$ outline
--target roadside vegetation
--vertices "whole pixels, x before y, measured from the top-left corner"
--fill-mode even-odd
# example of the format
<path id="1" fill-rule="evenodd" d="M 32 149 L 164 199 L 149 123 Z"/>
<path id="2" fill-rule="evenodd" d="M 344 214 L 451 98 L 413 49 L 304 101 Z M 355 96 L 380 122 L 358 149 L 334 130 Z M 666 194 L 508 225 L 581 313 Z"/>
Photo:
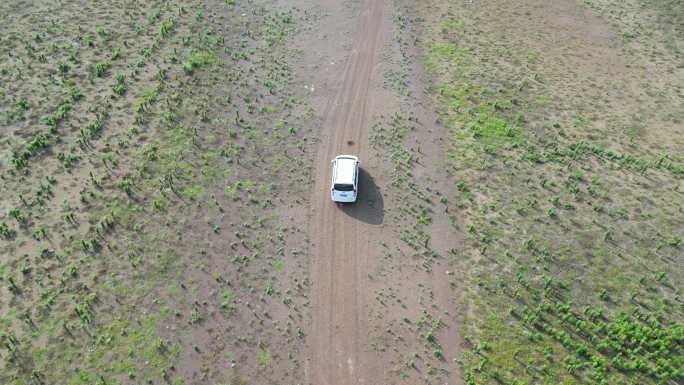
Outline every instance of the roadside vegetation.
<path id="1" fill-rule="evenodd" d="M 246 383 L 246 379 L 282 383 L 301 376 L 298 352 L 303 342 L 307 279 L 305 275 L 301 228 L 282 208 L 300 206 L 307 195 L 306 131 L 300 128 L 309 115 L 308 109 L 288 87 L 291 77 L 284 43 L 296 32 L 297 11 L 278 8 L 267 2 L 200 1 L 114 1 L 103 4 L 88 3 L 42 4 L 36 9 L 15 1 L 0 5 L 2 58 L 0 62 L 0 197 L 0 384 L 135 384 Z"/>
<path id="2" fill-rule="evenodd" d="M 379 176 L 386 213 L 384 220 L 388 233 L 377 246 L 383 256 L 376 269 L 369 272 L 369 279 L 374 285 L 374 305 L 369 315 L 377 321 L 369 339 L 370 348 L 388 362 L 389 372 L 385 381 L 406 384 L 443 384 L 458 381 L 460 370 L 454 363 L 458 346 L 454 327 L 459 315 L 452 307 L 460 289 L 454 270 L 454 252 L 460 241 L 441 239 L 446 231 L 450 231 L 450 221 L 458 222 L 446 189 L 441 170 L 434 167 L 435 161 L 439 161 L 438 148 L 433 142 L 439 133 L 432 131 L 433 123 L 428 120 L 434 113 L 415 101 L 426 99 L 415 72 L 419 65 L 412 39 L 416 36 L 409 24 L 412 9 L 395 0 L 392 4 L 392 38 L 384 47 L 382 68 L 384 89 L 394 103 L 385 102 L 383 110 L 369 129 L 369 143 L 372 149 L 371 157 L 380 161 L 371 170 L 387 170 L 386 175 Z"/>
<path id="3" fill-rule="evenodd" d="M 429 177 L 418 177 L 414 174 L 420 154 L 415 152 L 415 142 L 408 135 L 419 126 L 412 116 L 406 117 L 400 113 L 393 113 L 386 122 L 380 122 L 372 129 L 370 141 L 375 150 L 388 155 L 391 180 L 387 191 L 397 203 L 398 211 L 389 217 L 396 229 L 395 236 L 396 242 L 379 244 L 383 251 L 384 267 L 380 271 L 372 272 L 386 283 L 376 294 L 375 298 L 380 309 L 393 309 L 385 313 L 378 311 L 373 315 L 385 319 L 386 327 L 370 344 L 373 349 L 380 352 L 393 352 L 393 375 L 406 383 L 414 383 L 418 380 L 425 384 L 442 383 L 448 379 L 454 369 L 449 361 L 450 357 L 441 340 L 445 328 L 452 319 L 449 309 L 437 300 L 434 295 L 435 288 L 429 277 L 434 277 L 433 266 L 444 262 L 447 255 L 440 255 L 432 246 L 430 230 L 434 214 L 440 215 L 445 201 L 439 191 L 425 186 L 429 183 Z M 409 289 L 388 284 L 388 276 L 407 274 L 412 278 L 406 281 Z M 447 292 L 452 293 L 455 285 Z"/>
<path id="4" fill-rule="evenodd" d="M 678 384 L 684 381 L 684 269 L 684 166 L 682 134 L 682 101 L 681 36 L 673 15 L 684 11 L 676 2 L 644 2 L 638 7 L 630 2 L 592 1 L 582 5 L 553 1 L 541 8 L 532 2 L 484 1 L 471 4 L 433 1 L 425 8 L 417 7 L 413 21 L 423 26 L 423 55 L 449 142 L 447 161 L 463 222 L 465 246 L 459 255 L 468 290 L 461 309 L 467 315 L 462 329 L 469 351 L 460 359 L 466 384 Z M 638 25 L 644 34 L 629 29 Z"/>

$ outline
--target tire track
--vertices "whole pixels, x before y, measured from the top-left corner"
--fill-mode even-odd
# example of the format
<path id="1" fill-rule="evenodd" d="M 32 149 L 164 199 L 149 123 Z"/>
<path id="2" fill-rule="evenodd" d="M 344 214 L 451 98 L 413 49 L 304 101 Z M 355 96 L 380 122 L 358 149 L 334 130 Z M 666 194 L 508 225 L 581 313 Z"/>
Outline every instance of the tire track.
<path id="1" fill-rule="evenodd" d="M 336 93 L 329 99 L 324 112 L 323 139 L 319 146 L 316 158 L 314 187 L 312 199 L 312 215 L 309 232 L 312 242 L 312 329 L 309 335 L 309 358 L 305 369 L 306 383 L 317 385 L 331 385 L 368 384 L 377 373 L 372 373 L 373 366 L 372 358 L 365 350 L 367 342 L 368 328 L 365 316 L 367 301 L 372 294 L 368 288 L 367 274 L 368 256 L 372 254 L 369 236 L 371 225 L 378 222 L 367 216 L 374 211 L 362 200 L 353 206 L 337 207 L 329 198 L 330 161 L 335 155 L 346 153 L 358 155 L 363 163 L 367 153 L 368 98 L 372 74 L 379 57 L 379 49 L 382 45 L 383 29 L 387 27 L 385 16 L 385 2 L 381 0 L 364 0 L 349 56 Z M 362 173 L 359 196 L 363 198 L 364 186 Z"/>

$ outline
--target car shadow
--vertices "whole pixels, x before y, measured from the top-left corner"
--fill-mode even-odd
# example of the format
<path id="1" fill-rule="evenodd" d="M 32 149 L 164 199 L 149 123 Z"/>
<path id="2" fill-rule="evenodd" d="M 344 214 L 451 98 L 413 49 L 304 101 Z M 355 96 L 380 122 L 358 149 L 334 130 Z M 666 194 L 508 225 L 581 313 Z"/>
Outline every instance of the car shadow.
<path id="1" fill-rule="evenodd" d="M 350 204 L 341 204 L 340 209 L 346 214 L 356 219 L 369 224 L 375 225 L 382 224 L 384 219 L 384 209 L 382 193 L 379 188 L 374 182 L 373 177 L 367 173 L 365 169 L 359 168 L 359 194 L 356 203 Z"/>

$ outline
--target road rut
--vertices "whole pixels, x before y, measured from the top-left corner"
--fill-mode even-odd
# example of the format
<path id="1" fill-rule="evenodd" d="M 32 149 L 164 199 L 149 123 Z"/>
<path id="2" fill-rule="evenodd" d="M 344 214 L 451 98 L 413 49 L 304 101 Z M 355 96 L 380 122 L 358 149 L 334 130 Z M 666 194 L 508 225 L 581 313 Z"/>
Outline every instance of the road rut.
<path id="1" fill-rule="evenodd" d="M 373 255 L 370 239 L 371 228 L 381 222 L 381 213 L 371 207 L 372 201 L 363 199 L 357 204 L 339 207 L 329 200 L 330 160 L 339 154 L 359 155 L 362 163 L 368 151 L 367 136 L 369 117 L 369 92 L 373 73 L 388 25 L 385 15 L 387 6 L 384 1 L 366 0 L 361 4 L 361 11 L 348 58 L 341 76 L 341 81 L 324 109 L 322 139 L 316 156 L 312 210 L 309 233 L 312 240 L 312 328 L 309 334 L 309 361 L 306 366 L 305 374 L 307 384 L 328 385 L 371 384 L 375 370 L 366 350 L 368 327 L 366 317 L 366 305 L 372 295 L 368 289 L 367 267 L 369 255 Z M 368 186 L 367 174 L 361 173 L 359 194 L 362 199 Z"/>

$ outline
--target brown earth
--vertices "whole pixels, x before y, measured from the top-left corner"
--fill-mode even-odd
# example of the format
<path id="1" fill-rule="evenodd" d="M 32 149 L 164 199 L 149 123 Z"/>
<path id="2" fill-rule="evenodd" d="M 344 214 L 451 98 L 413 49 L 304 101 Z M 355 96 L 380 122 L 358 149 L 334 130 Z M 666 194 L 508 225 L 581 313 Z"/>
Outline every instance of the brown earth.
<path id="1" fill-rule="evenodd" d="M 547 272 L 558 282 L 573 282 L 570 298 L 598 306 L 614 306 L 631 295 L 654 308 L 669 301 L 680 304 L 681 272 L 673 268 L 681 256 L 683 179 L 660 169 L 640 175 L 596 157 L 543 165 L 517 161 L 520 150 L 485 146 L 477 158 L 467 151 L 481 148 L 475 137 L 454 123 L 430 98 L 447 90 L 469 92 L 467 103 L 493 102 L 498 115 L 516 122 L 531 150 L 549 142 L 587 141 L 642 159 L 682 164 L 682 84 L 680 8 L 674 1 L 638 0 L 547 1 L 269 0 L 168 0 L 96 2 L 17 0 L 0 3 L 0 225 L 7 226 L 0 244 L 0 383 L 308 384 L 315 385 L 462 384 L 470 372 L 481 382 L 526 382 L 531 362 L 547 362 L 546 352 L 512 316 L 523 311 L 503 288 L 517 285 L 516 266 L 499 258 L 512 250 L 522 263 Z M 359 203 L 339 207 L 329 200 L 330 160 L 337 154 L 359 155 L 362 165 Z M 47 147 L 30 156 L 24 169 L 12 166 L 13 153 L 47 128 L 42 121 L 66 102 L 71 106 Z M 532 233 L 564 252 L 553 264 L 518 247 Z M 564 349 L 553 344 L 559 355 L 549 363 L 548 383 L 564 382 Z M 629 290 L 624 282 L 649 282 L 643 268 L 658 273 L 661 296 L 651 286 Z M 444 62 L 426 76 L 423 63 L 431 53 Z M 78 142 L 101 115 L 104 122 L 85 144 Z M 446 43 L 454 52 L 440 59 L 433 44 Z M 617 302 L 607 305 L 599 294 L 601 289 Z M 127 89 L 114 92 L 120 75 Z M 674 305 L 669 317 L 682 320 Z M 506 308 L 500 322 L 490 318 Z M 465 80 L 477 90 L 460 89 Z M 532 283 L 548 277 L 531 275 Z"/>
<path id="2" fill-rule="evenodd" d="M 0 316 L 20 343 L 17 352 L 1 351 L 0 382 L 23 384 L 35 377 L 47 383 L 67 383 L 77 375 L 85 382 L 147 383 L 374 384 L 460 384 L 458 316 L 461 277 L 453 253 L 462 241 L 452 227 L 455 213 L 436 202 L 453 195 L 444 170 L 443 132 L 425 90 L 420 56 L 414 46 L 418 33 L 404 25 L 411 10 L 397 1 L 240 1 L 131 3 L 122 1 L 82 7 L 76 2 L 61 4 L 37 1 L 6 4 L 8 34 L 6 52 L 33 40 L 4 62 L 3 80 L 8 79 L 0 105 L 6 137 L 0 140 L 1 187 L 0 220 L 19 232 L 3 241 L 0 251 Z M 11 151 L 43 128 L 40 116 L 54 112 L 71 82 L 82 92 L 46 149 L 31 157 L 24 174 L 10 168 Z M 359 203 L 338 207 L 329 200 L 330 159 L 343 152 L 358 155 L 363 160 Z M 396 144 L 412 158 L 404 176 L 406 186 L 392 184 L 397 175 L 389 150 L 369 138 L 386 128 L 395 114 L 410 133 Z M 102 132 L 80 147 L 76 141 L 105 105 L 109 110 Z M 54 186 L 43 206 L 23 203 L 22 197 L 38 196 L 47 176 L 54 176 Z M 416 236 L 415 211 L 420 207 L 428 217 L 417 249 L 403 238 Z M 19 207 L 30 220 L 22 227 L 5 213 Z M 54 294 L 44 312 L 34 307 L 46 293 Z M 120 95 L 111 93 L 121 74 L 128 89 Z M 70 167 L 59 160 L 60 153 L 80 156 Z M 24 117 L 14 113 L 22 98 L 30 104 Z M 28 51 L 47 51 L 53 42 L 64 43 L 42 58 Z M 142 109 L 138 102 L 154 90 L 154 98 Z M 89 312 L 86 318 L 72 308 L 82 302 Z M 162 34 L 162 23 L 174 20 L 175 28 Z M 406 194 L 408 186 L 417 186 L 421 198 Z M 93 76 L 93 68 L 105 62 L 107 71 Z M 33 278 L 50 278 L 44 291 Z M 98 227 L 104 218 L 113 223 L 103 230 Z"/>
<path id="3" fill-rule="evenodd" d="M 367 280 L 368 260 L 375 254 L 369 237 L 375 226 L 382 222 L 382 212 L 370 206 L 369 201 L 362 198 L 374 193 L 367 172 L 361 174 L 360 205 L 337 206 L 331 202 L 328 194 L 330 175 L 330 161 L 336 154 L 349 153 L 358 155 L 362 160 L 367 158 L 368 95 L 374 67 L 379 55 L 378 51 L 388 27 L 385 21 L 385 3 L 380 1 L 366 1 L 363 5 L 357 28 L 338 91 L 329 101 L 324 113 L 323 138 L 319 147 L 315 165 L 316 169 L 312 203 L 313 210 L 310 231 L 313 244 L 311 268 L 313 287 L 313 326 L 310 338 L 310 360 L 305 371 L 307 383 L 318 384 L 339 384 L 368 383 L 373 373 L 371 362 L 364 358 L 367 327 L 364 321 L 363 309 L 368 300 L 369 289 Z"/>
<path id="4" fill-rule="evenodd" d="M 3 3 L 3 49 L 0 62 L 0 131 L 8 134 L 0 139 L 0 223 L 15 233 L 0 238 L 0 341 L 10 335 L 17 347 L 0 342 L 0 383 L 185 383 L 297 383 L 301 377 L 297 351 L 302 344 L 307 265 L 302 228 L 289 212 L 304 210 L 309 178 L 303 163 L 310 164 L 305 148 L 305 105 L 290 88 L 285 42 L 300 14 L 290 8 L 275 8 L 272 2 L 112 2 L 88 5 L 36 1 Z M 14 170 L 12 149 L 22 146 L 27 138 L 46 129 L 40 118 L 65 100 L 67 87 L 78 87 L 82 95 L 74 100 L 47 147 L 33 155 L 24 169 Z M 110 110 L 96 134 L 90 135 L 86 146 L 76 144 L 103 105 Z M 28 219 L 22 224 L 6 214 L 15 207 Z M 58 154 L 76 154 L 79 160 L 66 167 Z M 28 100 L 24 117 L 14 113 L 19 99 Z M 121 95 L 112 91 L 121 74 L 127 88 Z M 99 76 L 91 74 L 97 62 L 108 69 Z M 154 95 L 141 109 L 137 104 L 144 95 Z M 49 184 L 54 186 L 41 196 L 35 191 Z M 69 64 L 56 76 L 58 62 Z"/>
<path id="5" fill-rule="evenodd" d="M 406 224 L 401 222 L 401 203 L 398 197 L 389 196 L 390 172 L 389 155 L 369 147 L 369 133 L 374 125 L 386 122 L 390 113 L 402 111 L 414 116 L 419 127 L 407 142 L 416 157 L 416 177 L 436 189 L 434 193 L 447 190 L 445 178 L 437 165 L 443 162 L 444 153 L 437 139 L 442 133 L 430 104 L 423 92 L 422 64 L 415 60 L 416 52 L 400 52 L 407 48 L 392 38 L 402 33 L 392 21 L 397 13 L 396 4 L 385 1 L 363 1 L 350 15 L 337 4 L 330 2 L 320 5 L 327 17 L 322 20 L 323 32 L 300 44 L 309 48 L 304 62 L 314 70 L 304 75 L 320 120 L 320 142 L 315 160 L 309 231 L 311 243 L 312 325 L 307 338 L 309 349 L 305 365 L 306 384 L 375 384 L 416 383 L 418 379 L 402 373 L 411 352 L 423 352 L 425 348 L 417 330 L 404 330 L 401 319 L 418 321 L 431 308 L 445 310 L 446 319 L 458 295 L 446 274 L 453 274 L 453 267 L 439 261 L 430 273 L 417 269 L 415 260 L 386 259 L 387 249 L 396 249 L 403 254 L 399 233 Z M 330 160 L 340 153 L 358 155 L 362 162 L 359 203 L 351 205 L 335 205 L 329 198 Z M 448 235 L 453 233 L 447 216 L 436 212 L 430 230 L 435 250 L 444 255 L 459 244 L 459 239 Z M 445 322 L 439 334 L 446 355 L 450 360 L 458 356 L 459 340 L 455 322 Z M 402 97 L 381 82 L 385 74 L 393 70 L 405 72 L 409 89 L 415 94 L 410 98 Z M 428 382 L 430 350 L 413 369 Z M 448 363 L 451 371 L 440 383 L 460 383 L 458 367 Z M 382 299 L 385 295 L 397 300 L 394 305 Z M 349 43 L 344 37 L 349 30 L 354 31 Z M 410 57 L 402 65 L 402 54 Z M 395 340 L 388 339 L 387 333 L 397 336 Z"/>

